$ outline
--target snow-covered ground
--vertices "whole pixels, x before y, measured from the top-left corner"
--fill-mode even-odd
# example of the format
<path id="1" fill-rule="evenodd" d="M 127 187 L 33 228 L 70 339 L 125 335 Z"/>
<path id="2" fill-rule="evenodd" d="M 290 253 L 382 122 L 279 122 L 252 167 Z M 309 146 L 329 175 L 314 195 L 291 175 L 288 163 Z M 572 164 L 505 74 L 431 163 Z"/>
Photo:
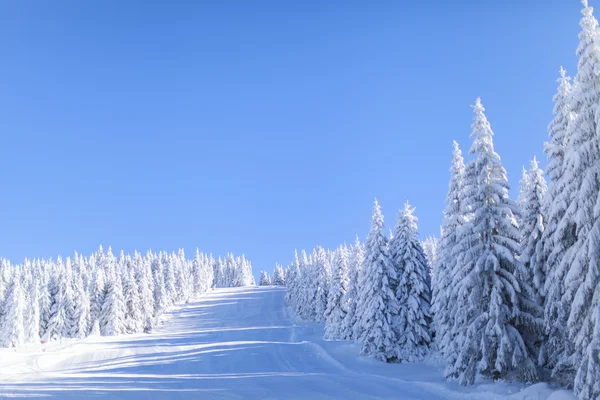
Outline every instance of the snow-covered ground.
<path id="1" fill-rule="evenodd" d="M 505 399 L 558 400 L 575 398 L 566 390 L 553 391 L 545 383 L 524 388 L 520 385 L 483 382 L 467 389 L 443 380 L 443 367 L 435 362 L 415 364 L 385 364 L 358 356 L 358 347 L 348 342 L 327 342 L 322 340 L 323 329 L 321 325 L 295 322 L 286 315 L 284 304 L 285 289 L 273 287 L 246 287 L 231 289 L 219 289 L 192 303 L 173 310 L 153 333 L 115 337 L 97 337 L 18 349 L 0 349 L 0 398 L 25 397 L 66 399 L 88 397 L 151 399 L 325 399 Z"/>

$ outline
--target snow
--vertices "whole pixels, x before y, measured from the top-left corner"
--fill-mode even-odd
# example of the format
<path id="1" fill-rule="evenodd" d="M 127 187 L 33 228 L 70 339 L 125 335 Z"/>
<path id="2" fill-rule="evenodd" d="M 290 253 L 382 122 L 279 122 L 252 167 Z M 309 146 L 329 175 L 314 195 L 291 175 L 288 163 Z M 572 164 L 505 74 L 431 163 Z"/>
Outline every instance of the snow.
<path id="1" fill-rule="evenodd" d="M 166 314 L 152 333 L 64 340 L 60 343 L 31 346 L 16 349 L 0 349 L 0 398 L 41 398 L 49 396 L 65 399 L 76 399 L 84 396 L 125 399 L 147 398 L 151 390 L 153 399 L 203 398 L 208 399 L 416 399 L 465 399 L 560 400 L 575 399 L 571 392 L 561 390 L 555 391 L 544 383 L 528 386 L 479 380 L 472 387 L 461 387 L 457 383 L 444 381 L 443 366 L 431 358 L 421 363 L 389 364 L 358 356 L 359 348 L 350 342 L 329 342 L 323 340 L 323 325 L 296 321 L 289 316 L 284 306 L 285 287 L 239 287 L 215 290 L 188 304 L 176 307 Z"/>

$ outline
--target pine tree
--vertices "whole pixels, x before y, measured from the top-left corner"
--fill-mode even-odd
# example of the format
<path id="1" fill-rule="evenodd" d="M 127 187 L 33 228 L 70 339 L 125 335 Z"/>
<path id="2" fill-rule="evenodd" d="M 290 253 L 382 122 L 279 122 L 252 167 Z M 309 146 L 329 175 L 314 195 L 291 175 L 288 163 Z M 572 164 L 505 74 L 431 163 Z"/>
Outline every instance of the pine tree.
<path id="1" fill-rule="evenodd" d="M 18 347 L 25 343 L 25 329 L 24 322 L 25 300 L 21 285 L 20 269 L 16 269 L 13 276 L 7 291 L 3 309 L 4 311 L 2 329 L 0 333 L 0 343 L 1 347 Z"/>
<path id="2" fill-rule="evenodd" d="M 25 328 L 25 341 L 28 343 L 39 343 L 40 339 L 40 308 L 39 304 L 40 296 L 39 285 L 37 277 L 33 276 L 29 285 L 29 289 L 27 293 L 26 300 L 25 318 L 24 322 Z"/>
<path id="3" fill-rule="evenodd" d="M 286 304 L 293 310 L 295 311 L 295 307 L 294 303 L 298 301 L 299 291 L 299 285 L 301 277 L 299 267 L 299 260 L 297 250 L 294 250 L 294 257 L 292 263 L 288 266 L 286 274 L 286 282 L 287 290 L 285 300 Z"/>
<path id="4" fill-rule="evenodd" d="M 348 285 L 348 249 L 344 246 L 340 246 L 335 253 L 332 269 L 332 280 L 328 298 L 327 308 L 324 315 L 326 321 L 324 338 L 327 340 L 345 340 L 349 335 L 347 331 L 348 327 L 343 324 L 347 313 L 347 306 L 345 302 Z"/>
<path id="5" fill-rule="evenodd" d="M 567 321 L 569 339 L 574 345 L 574 352 L 567 363 L 577 369 L 574 387 L 580 399 L 600 398 L 600 260 L 598 256 L 600 252 L 600 175 L 598 167 L 600 156 L 600 134 L 598 122 L 598 105 L 600 101 L 600 34 L 597 21 L 593 15 L 593 9 L 583 0 L 580 41 L 577 53 L 580 57 L 573 96 L 573 104 L 577 114 L 572 123 L 572 133 L 570 145 L 565 159 L 566 171 L 571 186 L 566 186 L 566 191 L 572 191 L 573 196 L 563 220 L 569 225 L 574 226 L 575 240 L 564 256 L 561 262 L 567 272 L 565 279 L 565 291 L 561 299 L 561 309 L 570 309 Z"/>
<path id="6" fill-rule="evenodd" d="M 565 70 L 561 67 L 558 90 L 553 99 L 555 103 L 554 112 L 555 116 L 548 128 L 550 142 L 545 143 L 545 151 L 548 157 L 548 163 L 546 171 L 549 176 L 548 192 L 545 197 L 544 206 L 546 216 L 544 229 L 539 250 L 535 255 L 544 266 L 545 284 L 543 288 L 545 329 L 547 338 L 540 353 L 540 364 L 553 368 L 557 366 L 568 342 L 565 337 L 566 312 L 561 312 L 561 300 L 564 290 L 563 283 L 565 272 L 560 265 L 566 249 L 572 245 L 572 230 L 565 224 L 560 224 L 564 217 L 571 197 L 565 189 L 570 178 L 565 173 L 564 157 L 570 138 L 571 123 L 575 115 L 572 108 L 572 88 Z M 565 376 L 558 379 L 565 385 L 572 383 L 572 378 Z M 565 316 L 562 324 L 558 322 L 560 316 Z"/>
<path id="7" fill-rule="evenodd" d="M 421 360 L 428 351 L 432 336 L 430 307 L 431 297 L 428 265 L 425 254 L 417 237 L 417 218 L 413 215 L 414 209 L 407 202 L 398 219 L 390 246 L 390 256 L 398 277 L 398 284 L 396 290 L 396 297 L 399 303 L 399 317 L 397 329 L 399 340 L 397 358 L 401 361 L 407 361 L 411 362 Z"/>
<path id="8" fill-rule="evenodd" d="M 137 333 L 143 331 L 143 323 L 145 322 L 143 318 L 141 302 L 139 297 L 140 289 L 134 275 L 133 267 L 128 272 L 124 271 L 125 276 L 123 290 L 125 312 L 124 319 L 125 331 L 128 333 Z"/>
<path id="9" fill-rule="evenodd" d="M 318 245 L 313 252 L 313 260 L 312 264 L 315 289 L 314 294 L 314 317 L 313 321 L 321 322 L 325 321 L 325 313 L 327 306 L 329 291 L 329 280 L 330 262 L 327 254 L 324 248 Z"/>
<path id="10" fill-rule="evenodd" d="M 365 257 L 359 280 L 359 294 L 356 312 L 359 318 L 357 333 L 357 339 L 361 345 L 361 355 L 373 357 L 383 361 L 394 361 L 397 356 L 397 328 L 394 324 L 398 317 L 399 305 L 393 289 L 397 280 L 397 276 L 389 254 L 387 238 L 383 232 L 384 222 L 379 203 L 375 200 L 370 231 L 365 244 Z"/>
<path id="11" fill-rule="evenodd" d="M 357 336 L 355 333 L 355 327 L 358 329 L 356 309 L 358 298 L 358 279 L 364 259 L 364 255 L 363 246 L 360 242 L 357 235 L 354 245 L 351 248 L 349 256 L 348 269 L 348 290 L 347 290 L 343 301 L 346 306 L 347 310 L 342 323 L 344 332 L 346 333 L 346 337 L 343 339 L 351 340 L 355 340 Z"/>
<path id="12" fill-rule="evenodd" d="M 39 323 L 40 331 L 40 336 L 43 337 L 46 333 L 50 317 L 51 301 L 50 278 L 47 263 L 35 262 L 37 273 L 40 277 L 39 288 L 39 301 L 40 319 Z"/>
<path id="13" fill-rule="evenodd" d="M 535 290 L 535 297 L 540 305 L 542 302 L 542 294 L 545 281 L 545 272 L 543 268 L 542 260 L 537 256 L 541 254 L 541 250 L 537 248 L 541 246 L 541 239 L 544 229 L 544 219 L 543 201 L 547 188 L 543 173 L 534 157 L 531 163 L 530 170 L 526 172 L 526 178 L 523 182 L 520 189 L 521 205 L 520 203 L 521 215 L 520 222 L 521 236 L 521 261 L 524 266 L 525 275 L 522 279 L 527 282 L 533 282 L 533 286 Z"/>
<path id="14" fill-rule="evenodd" d="M 454 252 L 458 241 L 457 232 L 464 223 L 462 213 L 463 179 L 465 171 L 464 161 L 458 143 L 453 141 L 453 156 L 450 171 L 450 180 L 446 200 L 446 206 L 443 213 L 444 217 L 442 225 L 436 261 L 433 265 L 432 284 L 432 304 L 433 322 L 436 333 L 436 339 L 438 347 L 442 355 L 447 358 L 453 357 L 451 346 L 453 339 L 451 334 L 454 321 L 450 313 L 451 305 L 456 303 L 452 284 L 453 272 L 456 267 L 457 258 Z"/>
<path id="15" fill-rule="evenodd" d="M 263 270 L 261 272 L 259 284 L 261 286 L 267 286 L 271 285 L 271 281 L 267 272 Z"/>
<path id="16" fill-rule="evenodd" d="M 104 294 L 105 280 L 104 271 L 98 267 L 93 275 L 90 291 L 90 322 L 92 326 L 96 320 L 99 324 L 102 312 L 102 306 L 104 303 Z"/>
<path id="17" fill-rule="evenodd" d="M 51 301 L 50 314 L 47 329 L 44 338 L 46 342 L 63 338 L 67 336 L 66 333 L 69 328 L 68 311 L 67 288 L 68 284 L 66 280 L 64 272 L 59 269 L 58 273 L 52 280 L 51 286 L 52 290 L 50 294 L 51 296 Z"/>
<path id="18" fill-rule="evenodd" d="M 514 370 L 521 379 L 530 381 L 537 378 L 537 372 L 528 347 L 528 338 L 522 336 L 522 325 L 532 325 L 537 323 L 535 317 L 520 308 L 525 295 L 522 289 L 528 283 L 517 280 L 522 266 L 517 257 L 519 250 L 519 237 L 515 217 L 517 206 L 508 197 L 508 183 L 505 171 L 493 146 L 493 133 L 479 98 L 474 105 L 475 114 L 471 136 L 474 140 L 470 152 L 476 156 L 465 176 L 465 202 L 472 209 L 473 217 L 462 226 L 459 244 L 465 254 L 453 274 L 458 278 L 454 331 L 453 335 L 459 356 L 447 370 L 447 375 L 459 378 L 461 384 L 473 384 L 477 373 L 496 378 L 502 377 Z"/>
<path id="19" fill-rule="evenodd" d="M 100 330 L 103 336 L 112 336 L 126 333 L 125 316 L 126 311 L 121 280 L 120 278 L 115 276 L 114 278 L 108 280 L 105 285 L 104 294 L 104 301 L 100 318 Z"/>
<path id="20" fill-rule="evenodd" d="M 286 285 L 284 269 L 280 266 L 282 265 L 277 264 L 274 271 L 272 278 L 271 284 L 273 285 L 280 286 L 284 286 Z"/>
<path id="21" fill-rule="evenodd" d="M 84 287 L 82 275 L 78 273 L 75 281 L 74 323 L 74 330 L 71 336 L 78 338 L 83 338 L 88 336 L 90 329 L 90 301 L 89 296 Z"/>
<path id="22" fill-rule="evenodd" d="M 152 278 L 152 274 L 149 260 L 143 259 L 139 253 L 136 253 L 134 257 L 135 263 L 138 267 L 136 278 L 139 288 L 139 295 L 140 311 L 143 331 L 147 333 L 151 331 L 154 323 L 154 282 Z"/>
<path id="23" fill-rule="evenodd" d="M 152 264 L 154 287 L 154 315 L 155 319 L 165 312 L 169 306 L 168 294 L 165 288 L 164 275 L 163 264 L 158 256 L 154 256 L 152 260 Z"/>
<path id="24" fill-rule="evenodd" d="M 428 272 L 430 276 L 433 274 L 433 265 L 437 262 L 439 243 L 439 238 L 433 236 L 429 236 L 420 244 L 424 252 L 428 266 Z"/>

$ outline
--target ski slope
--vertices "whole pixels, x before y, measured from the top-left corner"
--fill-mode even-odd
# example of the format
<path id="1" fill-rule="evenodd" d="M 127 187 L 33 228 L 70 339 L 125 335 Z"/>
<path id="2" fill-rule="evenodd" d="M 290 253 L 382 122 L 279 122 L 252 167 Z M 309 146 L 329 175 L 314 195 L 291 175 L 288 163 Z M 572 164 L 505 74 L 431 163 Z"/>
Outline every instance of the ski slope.
<path id="1" fill-rule="evenodd" d="M 443 380 L 443 367 L 435 362 L 415 364 L 385 364 L 358 356 L 359 349 L 349 342 L 326 342 L 322 340 L 323 326 L 316 324 L 307 324 L 295 321 L 286 314 L 284 303 L 285 289 L 273 287 L 246 287 L 231 289 L 218 289 L 191 303 L 174 309 L 152 334 L 129 335 L 117 337 L 96 337 L 17 349 L 0 349 L 0 398 L 42 398 L 75 399 L 94 397 L 121 399 L 325 399 L 528 399 L 543 400 L 575 399 L 568 391 L 554 391 L 542 383 L 524 389 L 520 385 L 480 382 L 475 387 L 465 388 Z"/>

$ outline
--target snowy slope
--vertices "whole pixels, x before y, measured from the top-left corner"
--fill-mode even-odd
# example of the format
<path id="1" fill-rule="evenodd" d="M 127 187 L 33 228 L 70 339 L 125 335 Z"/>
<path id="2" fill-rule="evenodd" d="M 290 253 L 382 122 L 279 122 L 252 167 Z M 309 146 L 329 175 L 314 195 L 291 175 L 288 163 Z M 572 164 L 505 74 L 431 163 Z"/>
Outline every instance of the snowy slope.
<path id="1" fill-rule="evenodd" d="M 0 398 L 26 397 L 31 398 L 51 397 L 62 399 L 93 397 L 133 399 L 166 399 L 191 398 L 214 399 L 435 399 L 547 399 L 556 400 L 573 398 L 568 391 L 554 392 L 543 383 L 522 390 L 522 386 L 481 382 L 468 389 L 443 380 L 442 367 L 434 363 L 388 365 L 358 356 L 358 348 L 346 342 L 323 342 L 323 326 L 293 322 L 286 314 L 283 300 L 286 289 L 271 287 L 248 287 L 215 290 L 197 301 L 174 310 L 166 316 L 165 322 L 151 334 L 130 335 L 110 338 L 98 337 L 14 350 L 0 348 Z"/>

